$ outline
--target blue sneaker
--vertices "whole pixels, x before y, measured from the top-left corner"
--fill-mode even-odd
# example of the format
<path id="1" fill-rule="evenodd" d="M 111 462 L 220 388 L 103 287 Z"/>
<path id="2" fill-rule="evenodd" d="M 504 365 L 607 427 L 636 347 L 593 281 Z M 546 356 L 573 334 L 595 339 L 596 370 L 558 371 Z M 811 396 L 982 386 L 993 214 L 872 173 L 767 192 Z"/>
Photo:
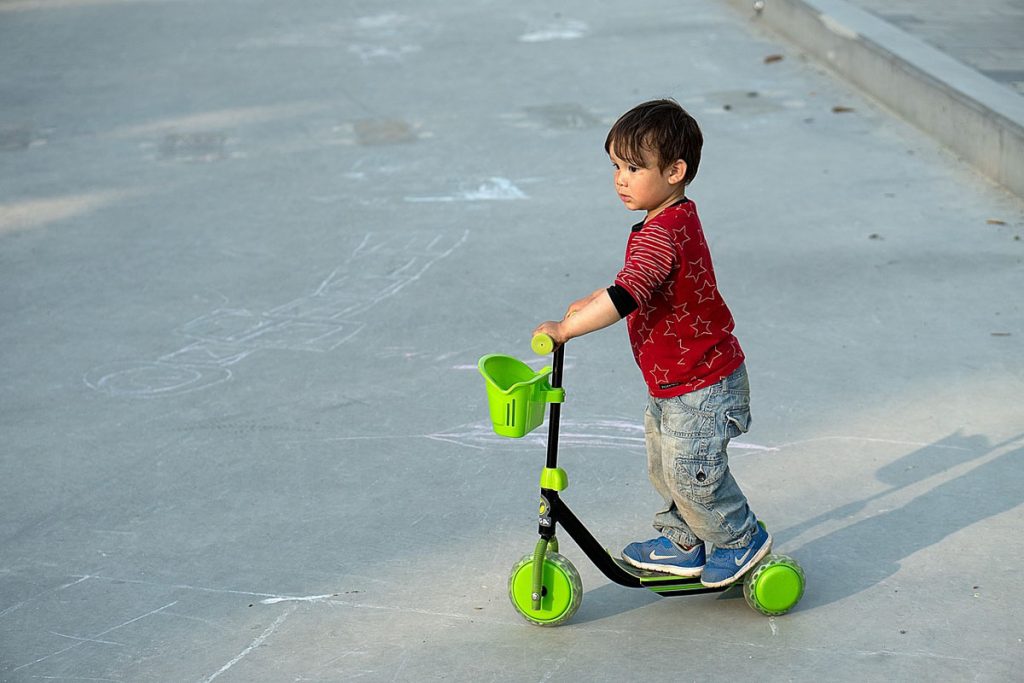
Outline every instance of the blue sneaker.
<path id="1" fill-rule="evenodd" d="M 683 577 L 695 577 L 700 575 L 705 565 L 705 549 L 702 542 L 688 551 L 683 550 L 669 539 L 662 536 L 648 541 L 631 543 L 623 549 L 621 556 L 629 564 L 638 568 L 656 572 L 667 573 Z"/>
<path id="2" fill-rule="evenodd" d="M 721 548 L 714 548 L 704 568 L 701 578 L 701 583 L 706 587 L 715 588 L 727 586 L 737 581 L 742 575 L 753 567 L 769 553 L 772 543 L 772 536 L 758 523 L 756 532 L 748 545 L 737 549 Z"/>

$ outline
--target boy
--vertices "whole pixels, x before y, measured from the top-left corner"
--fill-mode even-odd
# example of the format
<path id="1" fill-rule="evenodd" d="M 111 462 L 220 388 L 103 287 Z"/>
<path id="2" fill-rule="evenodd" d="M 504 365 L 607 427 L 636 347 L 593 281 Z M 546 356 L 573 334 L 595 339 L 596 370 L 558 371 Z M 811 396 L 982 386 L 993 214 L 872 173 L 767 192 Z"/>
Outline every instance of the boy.
<path id="1" fill-rule="evenodd" d="M 659 538 L 630 544 L 622 552 L 623 559 L 638 568 L 700 578 L 705 587 L 721 587 L 734 583 L 769 552 L 772 538 L 757 522 L 728 467 L 726 448 L 730 439 L 749 430 L 749 388 L 742 349 L 733 334 L 734 319 L 719 293 L 708 248 L 694 204 L 684 192 L 698 170 L 703 139 L 696 121 L 672 99 L 643 103 L 623 115 L 612 127 L 604 145 L 613 165 L 616 190 L 627 209 L 647 211 L 644 221 L 633 226 L 626 248 L 625 264 L 612 285 L 572 303 L 561 321 L 542 322 L 534 332 L 548 334 L 558 345 L 626 318 L 631 346 L 650 393 L 645 419 L 648 472 L 651 482 L 666 503 L 653 519 Z M 708 555 L 704 543 L 714 546 Z"/>

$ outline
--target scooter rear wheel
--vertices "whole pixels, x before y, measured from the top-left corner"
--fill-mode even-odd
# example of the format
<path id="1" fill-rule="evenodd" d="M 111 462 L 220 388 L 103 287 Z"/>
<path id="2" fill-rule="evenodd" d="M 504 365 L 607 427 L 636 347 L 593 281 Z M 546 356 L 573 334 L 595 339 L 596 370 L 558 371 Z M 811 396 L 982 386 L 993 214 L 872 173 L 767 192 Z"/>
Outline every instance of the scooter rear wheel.
<path id="1" fill-rule="evenodd" d="M 576 612 L 582 600 L 583 588 L 579 573 L 569 560 L 555 552 L 547 552 L 544 559 L 541 600 L 539 610 L 533 608 L 532 590 L 534 556 L 530 554 L 523 556 L 512 568 L 508 582 L 509 597 L 514 607 L 527 621 L 540 626 L 558 626 L 568 621 Z"/>
<path id="2" fill-rule="evenodd" d="M 746 601 L 750 607 L 768 616 L 776 616 L 784 614 L 792 609 L 803 596 L 805 585 L 805 578 L 802 568 L 793 558 L 785 555 L 770 554 L 749 573 L 743 582 L 743 591 Z"/>

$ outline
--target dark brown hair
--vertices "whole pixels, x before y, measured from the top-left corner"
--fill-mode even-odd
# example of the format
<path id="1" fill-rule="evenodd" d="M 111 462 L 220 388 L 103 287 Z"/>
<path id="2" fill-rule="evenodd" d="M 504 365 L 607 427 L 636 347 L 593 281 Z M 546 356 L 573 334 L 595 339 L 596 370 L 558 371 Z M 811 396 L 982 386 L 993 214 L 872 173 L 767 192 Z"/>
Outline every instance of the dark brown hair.
<path id="1" fill-rule="evenodd" d="M 605 144 L 605 151 L 609 153 L 614 143 L 616 155 L 626 162 L 643 167 L 643 149 L 653 152 L 658 156 L 659 170 L 663 171 L 680 158 L 688 165 L 683 185 L 688 185 L 696 175 L 700 161 L 703 137 L 697 122 L 676 101 L 669 99 L 648 101 L 635 107 L 620 117 L 609 131 Z"/>

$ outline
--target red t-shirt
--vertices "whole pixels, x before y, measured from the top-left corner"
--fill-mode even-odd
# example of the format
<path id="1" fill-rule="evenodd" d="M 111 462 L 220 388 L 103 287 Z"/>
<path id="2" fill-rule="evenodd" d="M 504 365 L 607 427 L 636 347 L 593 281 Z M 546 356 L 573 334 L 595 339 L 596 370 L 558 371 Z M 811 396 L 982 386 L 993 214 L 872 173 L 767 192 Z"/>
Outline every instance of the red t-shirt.
<path id="1" fill-rule="evenodd" d="M 687 199 L 664 210 L 648 223 L 635 225 L 626 246 L 625 264 L 614 281 L 632 296 L 638 308 L 627 316 L 627 326 L 634 356 L 653 397 L 670 398 L 707 387 L 728 376 L 744 362 L 744 353 L 732 332 L 736 324 L 718 289 L 710 254 L 694 203 Z"/>

